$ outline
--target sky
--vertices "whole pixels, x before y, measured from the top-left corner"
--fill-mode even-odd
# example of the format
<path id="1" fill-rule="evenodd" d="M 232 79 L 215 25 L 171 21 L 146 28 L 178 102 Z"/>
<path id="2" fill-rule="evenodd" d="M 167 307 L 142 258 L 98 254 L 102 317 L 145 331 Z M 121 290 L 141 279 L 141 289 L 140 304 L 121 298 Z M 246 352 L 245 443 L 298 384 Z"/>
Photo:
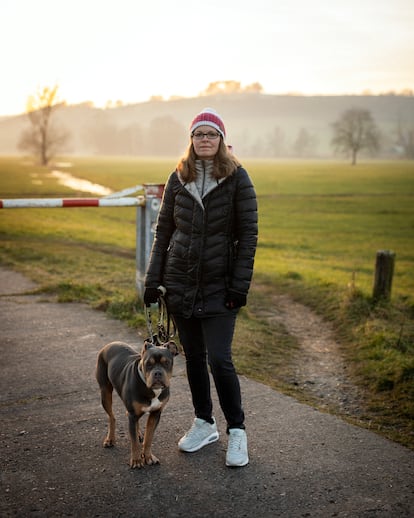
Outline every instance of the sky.
<path id="1" fill-rule="evenodd" d="M 126 104 L 145 102 L 153 96 L 161 96 L 167 100 L 172 96 L 195 97 L 205 90 L 211 82 L 231 80 L 240 82 L 242 87 L 259 82 L 265 94 L 300 93 L 306 95 L 358 94 L 368 91 L 374 94 L 414 88 L 414 0 L 190 0 L 0 0 L 0 115 L 14 115 L 25 111 L 27 98 L 45 86 L 59 85 L 59 98 L 70 104 L 90 102 L 99 107 L 119 100 Z"/>

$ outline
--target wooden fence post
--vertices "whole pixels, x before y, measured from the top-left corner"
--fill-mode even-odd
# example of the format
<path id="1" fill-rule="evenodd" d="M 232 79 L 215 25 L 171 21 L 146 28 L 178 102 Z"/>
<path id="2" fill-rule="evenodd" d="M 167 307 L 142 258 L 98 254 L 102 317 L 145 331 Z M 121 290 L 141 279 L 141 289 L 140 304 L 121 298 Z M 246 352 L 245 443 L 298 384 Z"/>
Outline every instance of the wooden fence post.
<path id="1" fill-rule="evenodd" d="M 375 276 L 373 292 L 373 297 L 374 301 L 385 300 L 390 301 L 395 259 L 395 252 L 388 250 L 377 251 L 376 260 Z"/>

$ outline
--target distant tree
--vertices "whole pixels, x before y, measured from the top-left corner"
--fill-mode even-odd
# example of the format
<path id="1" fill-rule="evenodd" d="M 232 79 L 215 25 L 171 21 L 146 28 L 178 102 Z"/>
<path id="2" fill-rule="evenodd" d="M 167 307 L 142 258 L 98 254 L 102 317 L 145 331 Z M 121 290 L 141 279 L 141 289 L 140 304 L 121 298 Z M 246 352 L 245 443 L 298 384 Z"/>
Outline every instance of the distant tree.
<path id="1" fill-rule="evenodd" d="M 298 133 L 297 137 L 293 144 L 293 154 L 298 157 L 304 157 L 309 156 L 315 153 L 316 142 L 316 138 L 311 134 L 305 128 L 301 128 Z"/>
<path id="2" fill-rule="evenodd" d="M 105 112 L 99 114 L 99 116 L 95 118 L 95 124 L 91 125 L 84 133 L 84 138 L 92 147 L 94 153 L 105 155 L 115 155 L 119 154 L 118 143 L 118 128 L 109 118 L 105 117 Z"/>
<path id="3" fill-rule="evenodd" d="M 134 124 L 124 127 L 118 130 L 119 149 L 118 153 L 122 154 L 131 155 L 140 155 L 145 154 L 145 136 L 143 130 L 139 124 Z"/>
<path id="4" fill-rule="evenodd" d="M 239 81 L 229 80 L 224 81 L 219 81 L 211 82 L 203 93 L 205 95 L 227 94 L 234 93 L 240 93 L 241 89 L 241 84 Z"/>
<path id="5" fill-rule="evenodd" d="M 246 86 L 247 87 L 242 87 L 240 81 L 230 80 L 226 80 L 224 81 L 217 81 L 209 83 L 208 87 L 200 94 L 203 95 L 232 94 L 237 93 L 260 93 L 264 90 L 260 83 L 256 82 Z"/>
<path id="6" fill-rule="evenodd" d="M 332 124 L 334 134 L 331 143 L 335 150 L 347 155 L 351 154 L 351 161 L 352 165 L 356 165 L 357 155 L 361 150 L 365 149 L 372 153 L 378 151 L 380 146 L 380 134 L 369 110 L 357 108 L 353 108 L 344 112 L 338 121 Z"/>
<path id="7" fill-rule="evenodd" d="M 253 136 L 253 140 L 249 141 L 247 148 L 246 147 L 246 143 L 244 143 L 246 150 L 245 153 L 246 154 L 252 157 L 259 157 L 266 156 L 265 142 L 263 138 L 259 137 L 255 138 Z"/>
<path id="8" fill-rule="evenodd" d="M 401 148 L 405 158 L 410 159 L 414 159 L 414 126 L 409 126 L 411 125 L 405 123 L 401 120 L 399 120 L 397 130 L 397 146 Z"/>
<path id="9" fill-rule="evenodd" d="M 187 134 L 185 127 L 180 123 L 176 121 L 173 117 L 167 115 L 152 119 L 147 132 L 147 138 L 148 150 L 151 155 L 158 156 L 175 156 L 182 150 L 183 142 L 186 142 Z"/>
<path id="10" fill-rule="evenodd" d="M 85 128 L 82 133 L 82 140 L 92 152 L 101 155 L 128 155 L 133 156 L 145 154 L 145 144 L 146 138 L 142 128 L 139 124 L 134 124 L 127 126 L 119 127 L 113 123 L 107 111 L 102 110 L 96 113 L 94 118 L 94 122 Z"/>
<path id="11" fill-rule="evenodd" d="M 31 127 L 23 132 L 17 147 L 23 151 L 28 151 L 38 157 L 41 165 L 46 166 L 49 162 L 58 152 L 63 150 L 68 142 L 69 138 L 69 134 L 63 129 L 58 129 L 53 122 L 52 117 L 56 109 L 65 103 L 58 103 L 57 96 L 58 86 L 51 87 L 46 87 L 39 89 L 35 95 L 28 98 L 26 110 L 31 126 Z"/>
<path id="12" fill-rule="evenodd" d="M 286 139 L 284 131 L 280 127 L 276 126 L 267 136 L 267 144 L 266 155 L 270 157 L 280 157 L 286 154 Z"/>
<path id="13" fill-rule="evenodd" d="M 243 91 L 247 93 L 260 93 L 263 91 L 263 87 L 260 83 L 256 82 L 255 82 L 243 88 Z"/>

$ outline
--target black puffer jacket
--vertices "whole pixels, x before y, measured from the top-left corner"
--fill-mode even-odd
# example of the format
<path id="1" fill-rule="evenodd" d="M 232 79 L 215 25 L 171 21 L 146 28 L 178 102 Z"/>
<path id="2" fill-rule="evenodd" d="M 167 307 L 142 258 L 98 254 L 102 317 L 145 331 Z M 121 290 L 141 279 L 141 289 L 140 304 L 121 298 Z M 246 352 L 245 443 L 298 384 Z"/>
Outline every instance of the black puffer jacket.
<path id="1" fill-rule="evenodd" d="M 162 284 L 167 290 L 166 300 L 169 311 L 173 314 L 189 317 L 193 315 L 202 317 L 224 314 L 230 310 L 225 307 L 225 296 L 229 288 L 243 295 L 247 295 L 252 277 L 258 230 L 256 197 L 253 185 L 246 171 L 240 166 L 233 174 L 222 181 L 203 198 L 204 208 L 182 183 L 176 171 L 172 173 L 167 182 L 158 218 L 155 237 L 145 280 L 145 287 L 155 288 Z"/>

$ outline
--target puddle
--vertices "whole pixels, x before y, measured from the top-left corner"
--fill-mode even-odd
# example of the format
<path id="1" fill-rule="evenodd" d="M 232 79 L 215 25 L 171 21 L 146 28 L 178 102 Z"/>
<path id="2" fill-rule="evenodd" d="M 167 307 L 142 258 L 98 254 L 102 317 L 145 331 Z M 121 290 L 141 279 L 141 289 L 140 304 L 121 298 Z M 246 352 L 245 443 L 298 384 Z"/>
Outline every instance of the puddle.
<path id="1" fill-rule="evenodd" d="M 86 192 L 101 196 L 107 196 L 113 192 L 112 190 L 104 186 L 90 182 L 89 181 L 77 178 L 68 173 L 66 173 L 59 171 L 55 170 L 51 172 L 51 176 L 57 179 L 59 184 L 63 185 L 72 189 L 76 191 Z"/>

